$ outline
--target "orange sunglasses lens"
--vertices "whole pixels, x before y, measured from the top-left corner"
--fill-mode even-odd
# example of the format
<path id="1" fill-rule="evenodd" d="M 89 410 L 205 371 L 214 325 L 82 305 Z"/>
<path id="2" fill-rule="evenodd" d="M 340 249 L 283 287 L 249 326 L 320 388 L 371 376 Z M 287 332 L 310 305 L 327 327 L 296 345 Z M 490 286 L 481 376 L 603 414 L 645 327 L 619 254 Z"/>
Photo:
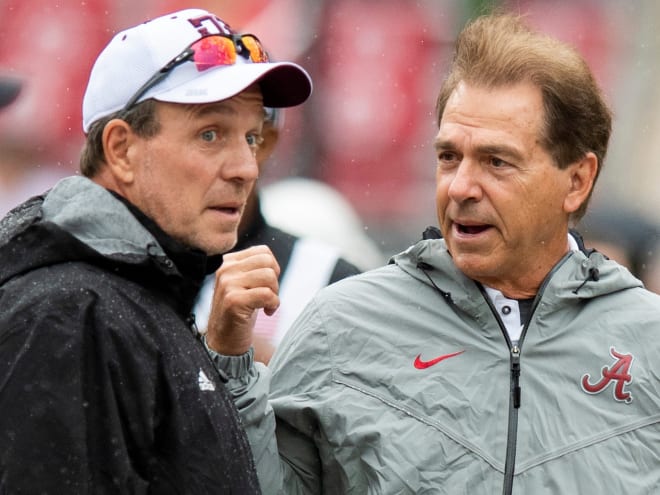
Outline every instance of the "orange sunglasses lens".
<path id="1" fill-rule="evenodd" d="M 194 52 L 193 60 L 196 65 L 198 70 L 201 71 L 214 67 L 224 65 L 231 65 L 235 63 L 237 54 L 235 45 L 231 39 L 219 36 L 210 36 L 201 39 L 190 46 Z"/>
<path id="2" fill-rule="evenodd" d="M 245 47 L 249 50 L 250 54 L 250 58 L 252 62 L 259 63 L 268 62 L 268 56 L 260 41 L 256 37 L 252 35 L 244 35 L 241 37 L 241 41 Z"/>

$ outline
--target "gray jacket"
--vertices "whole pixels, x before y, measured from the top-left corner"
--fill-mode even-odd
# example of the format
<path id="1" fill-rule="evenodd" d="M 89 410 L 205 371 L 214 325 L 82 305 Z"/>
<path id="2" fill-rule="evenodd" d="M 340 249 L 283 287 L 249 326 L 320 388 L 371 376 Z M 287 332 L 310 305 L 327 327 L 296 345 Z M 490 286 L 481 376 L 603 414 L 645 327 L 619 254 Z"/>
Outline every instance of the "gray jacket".
<path id="1" fill-rule="evenodd" d="M 250 438 L 264 493 L 493 494 L 660 494 L 660 297 L 645 290 L 627 270 L 597 253 L 570 252 L 558 263 L 541 286 L 518 346 L 512 346 L 500 320 L 480 285 L 462 275 L 452 263 L 443 240 L 424 240 L 394 258 L 392 264 L 339 282 L 321 291 L 293 325 L 271 363 L 272 375 L 260 364 L 253 365 L 249 355 L 233 358 L 215 356 L 216 364 L 231 376 L 230 384 Z"/>

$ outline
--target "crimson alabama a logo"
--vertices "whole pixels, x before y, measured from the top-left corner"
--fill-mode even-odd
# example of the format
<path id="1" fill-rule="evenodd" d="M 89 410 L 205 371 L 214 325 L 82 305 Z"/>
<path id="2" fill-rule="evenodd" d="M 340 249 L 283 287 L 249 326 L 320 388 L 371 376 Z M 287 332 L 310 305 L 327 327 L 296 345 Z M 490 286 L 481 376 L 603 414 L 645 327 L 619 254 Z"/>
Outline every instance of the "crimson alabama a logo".
<path id="1" fill-rule="evenodd" d="M 604 366 L 601 370 L 601 379 L 594 379 L 595 383 L 591 383 L 591 377 L 588 373 L 583 376 L 581 382 L 582 389 L 589 394 L 597 394 L 601 392 L 611 384 L 613 385 L 613 395 L 615 400 L 629 404 L 633 401 L 631 393 L 624 389 L 626 385 L 632 383 L 632 377 L 630 370 L 633 360 L 632 354 L 625 354 L 617 352 L 614 347 L 610 347 L 610 355 L 616 360 L 610 367 Z"/>

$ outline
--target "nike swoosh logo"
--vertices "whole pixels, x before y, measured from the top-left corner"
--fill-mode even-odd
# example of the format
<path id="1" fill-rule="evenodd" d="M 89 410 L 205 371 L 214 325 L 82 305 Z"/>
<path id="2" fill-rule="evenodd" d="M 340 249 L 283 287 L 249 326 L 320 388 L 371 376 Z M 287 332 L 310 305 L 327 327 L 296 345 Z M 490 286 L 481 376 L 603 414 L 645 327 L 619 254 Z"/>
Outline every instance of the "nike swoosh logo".
<path id="1" fill-rule="evenodd" d="M 444 360 L 457 356 L 461 354 L 466 351 L 459 351 L 453 353 L 442 355 L 428 361 L 423 361 L 420 354 L 416 357 L 414 363 L 414 367 L 418 369 L 426 369 Z"/>

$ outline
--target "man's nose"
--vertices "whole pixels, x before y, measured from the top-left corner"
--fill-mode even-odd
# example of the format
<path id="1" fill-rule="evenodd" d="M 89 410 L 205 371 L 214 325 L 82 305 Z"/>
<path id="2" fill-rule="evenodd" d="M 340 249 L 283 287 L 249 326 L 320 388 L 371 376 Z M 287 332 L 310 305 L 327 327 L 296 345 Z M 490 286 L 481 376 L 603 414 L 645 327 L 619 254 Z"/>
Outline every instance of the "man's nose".
<path id="1" fill-rule="evenodd" d="M 230 154 L 231 155 L 222 168 L 221 174 L 225 180 L 236 180 L 244 182 L 250 182 L 256 180 L 259 175 L 259 170 L 254 147 L 249 145 L 245 140 L 241 143 L 235 143 Z"/>
<path id="2" fill-rule="evenodd" d="M 480 183 L 480 169 L 479 165 L 475 160 L 464 157 L 460 163 L 455 169 L 449 185 L 448 194 L 451 199 L 459 203 L 468 200 L 479 200 L 482 195 L 482 191 Z"/>

